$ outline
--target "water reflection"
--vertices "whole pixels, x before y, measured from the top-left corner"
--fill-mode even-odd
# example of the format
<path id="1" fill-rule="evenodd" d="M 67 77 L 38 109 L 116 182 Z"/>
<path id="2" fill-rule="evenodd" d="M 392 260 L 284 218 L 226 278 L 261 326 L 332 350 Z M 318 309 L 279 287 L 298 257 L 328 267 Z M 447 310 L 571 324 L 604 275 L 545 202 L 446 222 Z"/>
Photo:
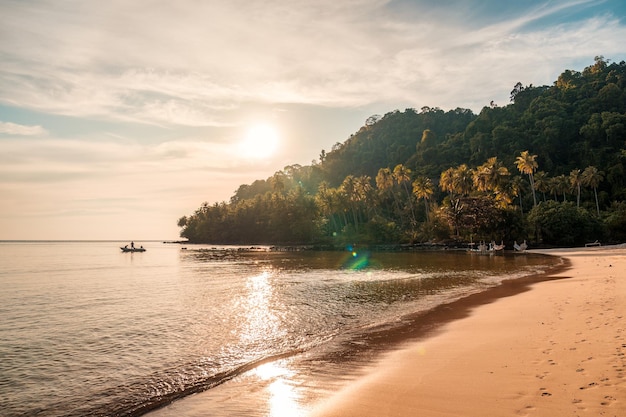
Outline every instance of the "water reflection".
<path id="1" fill-rule="evenodd" d="M 294 384 L 294 372 L 281 364 L 277 362 L 271 362 L 263 365 L 255 369 L 256 376 L 265 381 L 271 381 L 268 387 L 269 399 L 268 398 L 269 413 L 269 417 L 296 417 L 304 415 L 305 411 L 301 406 L 299 402 L 301 396 Z"/>
<path id="2" fill-rule="evenodd" d="M 237 307 L 240 313 L 243 323 L 243 327 L 240 334 L 240 338 L 244 343 L 253 345 L 264 340 L 279 338 L 285 334 L 285 330 L 281 328 L 280 321 L 276 314 L 277 310 L 272 305 L 272 301 L 274 297 L 274 290 L 270 282 L 273 273 L 264 270 L 261 274 L 249 277 L 245 284 L 246 294 Z"/>

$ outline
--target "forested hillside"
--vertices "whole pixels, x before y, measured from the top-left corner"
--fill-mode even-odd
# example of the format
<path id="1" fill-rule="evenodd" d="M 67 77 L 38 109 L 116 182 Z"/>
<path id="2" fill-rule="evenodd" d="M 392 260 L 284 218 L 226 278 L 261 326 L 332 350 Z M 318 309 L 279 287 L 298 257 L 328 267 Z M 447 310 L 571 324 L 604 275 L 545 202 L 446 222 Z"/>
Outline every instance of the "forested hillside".
<path id="1" fill-rule="evenodd" d="M 592 65 L 580 72 L 565 70 L 551 86 L 515 85 L 511 93 L 511 103 L 505 106 L 488 105 L 477 115 L 466 109 L 444 111 L 438 108 L 407 109 L 369 118 L 361 129 L 344 142 L 335 144 L 330 151 L 321 150 L 318 161 L 309 166 L 291 165 L 267 178 L 239 187 L 229 202 L 202 205 L 193 214 L 180 218 L 181 236 L 192 242 L 231 244 L 315 244 L 339 247 L 348 243 L 407 243 L 494 240 L 511 244 L 514 240 L 549 245 L 577 245 L 593 241 L 626 242 L 626 62 L 614 63 L 598 56 Z"/>

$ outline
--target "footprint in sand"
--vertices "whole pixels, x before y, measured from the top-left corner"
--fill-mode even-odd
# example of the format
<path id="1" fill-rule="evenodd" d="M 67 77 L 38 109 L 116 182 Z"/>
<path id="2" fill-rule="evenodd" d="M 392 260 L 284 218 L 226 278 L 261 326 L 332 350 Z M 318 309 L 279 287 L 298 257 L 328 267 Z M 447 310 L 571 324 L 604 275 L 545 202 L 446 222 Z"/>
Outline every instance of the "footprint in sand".
<path id="1" fill-rule="evenodd" d="M 581 387 L 578 389 L 583 390 L 588 389 L 594 387 L 598 385 L 596 382 L 591 382 L 593 383 L 590 383 L 586 386 Z"/>
<path id="2" fill-rule="evenodd" d="M 553 396 L 552 395 L 551 393 L 546 391 L 548 389 L 547 388 L 543 388 L 543 387 L 538 390 L 543 391 L 541 394 L 541 396 L 545 397 L 549 396 Z"/>
<path id="3" fill-rule="evenodd" d="M 601 402 L 601 405 L 605 406 L 609 405 L 616 400 L 615 399 L 615 398 L 611 396 L 605 396 L 604 399 L 605 400 Z"/>

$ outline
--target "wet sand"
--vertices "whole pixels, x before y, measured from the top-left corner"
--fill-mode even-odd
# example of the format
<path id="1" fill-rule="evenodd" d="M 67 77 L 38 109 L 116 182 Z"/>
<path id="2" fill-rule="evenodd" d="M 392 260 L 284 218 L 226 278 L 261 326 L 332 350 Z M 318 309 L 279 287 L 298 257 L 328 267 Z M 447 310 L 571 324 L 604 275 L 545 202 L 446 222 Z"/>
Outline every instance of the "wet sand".
<path id="1" fill-rule="evenodd" d="M 361 378 L 313 407 L 310 417 L 418 416 L 422 417 L 469 416 L 624 416 L 626 410 L 626 245 L 537 251 L 563 257 L 570 262 L 571 268 L 556 273 L 550 280 L 524 284 L 532 290 L 520 293 L 519 288 L 506 296 L 473 303 L 466 314 L 437 328 L 436 332 L 386 354 Z"/>

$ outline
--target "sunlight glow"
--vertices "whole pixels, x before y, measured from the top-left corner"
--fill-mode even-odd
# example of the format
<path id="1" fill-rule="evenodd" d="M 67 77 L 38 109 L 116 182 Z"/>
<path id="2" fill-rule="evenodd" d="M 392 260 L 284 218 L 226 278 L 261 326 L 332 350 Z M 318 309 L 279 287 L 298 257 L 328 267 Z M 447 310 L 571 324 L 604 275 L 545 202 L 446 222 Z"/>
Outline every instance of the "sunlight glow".
<path id="1" fill-rule="evenodd" d="M 258 377 L 266 381 L 271 381 L 268 388 L 270 396 L 269 401 L 269 417 L 296 417 L 304 415 L 304 411 L 299 402 L 300 395 L 294 385 L 293 376 L 293 372 L 286 367 L 276 362 L 272 362 L 259 366 L 255 371 Z"/>
<path id="2" fill-rule="evenodd" d="M 275 153 L 278 148 L 279 142 L 279 137 L 275 128 L 269 125 L 263 124 L 251 126 L 244 138 L 239 144 L 240 154 L 248 158 L 263 159 L 271 157 Z"/>
<path id="3" fill-rule="evenodd" d="M 249 277 L 247 283 L 248 293 L 246 297 L 242 299 L 239 307 L 242 315 L 242 326 L 240 334 L 240 338 L 247 343 L 254 344 L 256 341 L 269 338 L 279 338 L 284 334 L 285 330 L 281 328 L 281 324 L 279 319 L 274 312 L 272 308 L 271 303 L 273 296 L 273 288 L 270 282 L 271 273 L 266 271 L 258 275 Z"/>

